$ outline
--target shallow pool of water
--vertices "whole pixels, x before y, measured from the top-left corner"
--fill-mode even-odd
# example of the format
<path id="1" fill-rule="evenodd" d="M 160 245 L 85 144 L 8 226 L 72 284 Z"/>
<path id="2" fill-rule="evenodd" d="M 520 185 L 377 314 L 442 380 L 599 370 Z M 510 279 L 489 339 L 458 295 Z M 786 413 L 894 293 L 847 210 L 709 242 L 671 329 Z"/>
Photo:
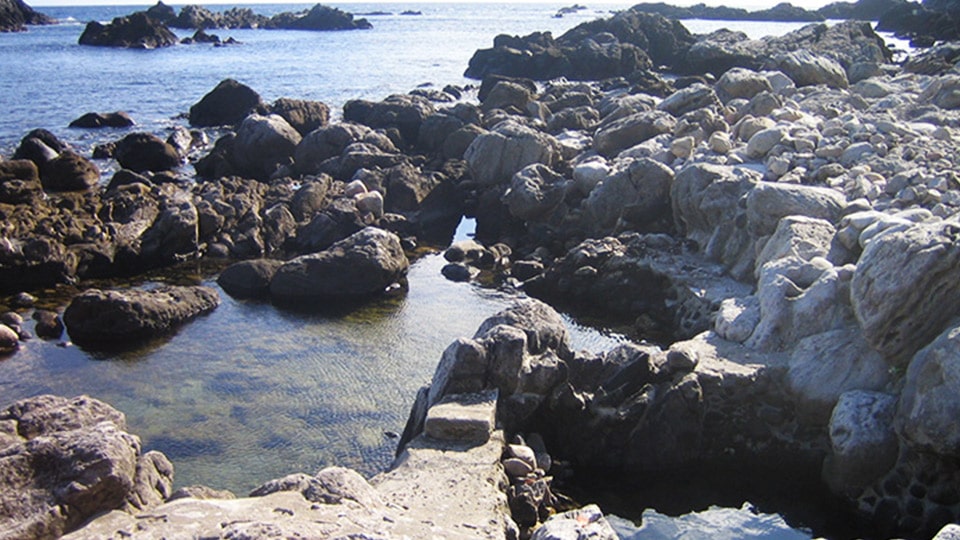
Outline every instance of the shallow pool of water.
<path id="1" fill-rule="evenodd" d="M 44 392 L 68 396 L 87 394 L 105 401 L 127 414 L 128 429 L 142 438 L 146 449 L 162 450 L 175 464 L 177 486 L 203 484 L 244 494 L 266 480 L 295 472 L 313 472 L 329 464 L 352 467 L 369 476 L 388 466 L 395 450 L 395 433 L 401 432 L 418 388 L 429 382 L 443 349 L 457 337 L 472 335 L 483 320 L 511 303 L 516 294 L 447 281 L 439 272 L 445 261 L 436 253 L 418 259 L 409 270 L 409 292 L 403 297 L 378 300 L 343 315 L 304 314 L 280 310 L 267 303 L 235 300 L 221 291 L 222 304 L 214 311 L 187 324 L 172 335 L 127 351 L 104 353 L 32 338 L 20 351 L 0 361 L 0 399 L 5 404 Z M 574 347 L 596 350 L 606 349 L 619 338 L 570 323 Z M 194 279 L 216 288 L 215 275 Z"/>

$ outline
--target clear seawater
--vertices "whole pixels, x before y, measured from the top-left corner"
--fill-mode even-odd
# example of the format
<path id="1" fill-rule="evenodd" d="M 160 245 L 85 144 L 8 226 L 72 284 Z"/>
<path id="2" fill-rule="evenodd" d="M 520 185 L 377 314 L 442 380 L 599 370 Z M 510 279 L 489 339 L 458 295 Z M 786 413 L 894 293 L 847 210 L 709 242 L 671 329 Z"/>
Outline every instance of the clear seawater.
<path id="1" fill-rule="evenodd" d="M 333 464 L 351 466 L 370 476 L 390 464 L 396 441 L 390 435 L 401 431 L 418 387 L 428 382 L 444 348 L 457 337 L 472 335 L 481 322 L 513 300 L 511 295 L 441 278 L 442 257 L 435 254 L 420 258 L 410 270 L 408 295 L 376 302 L 343 316 L 282 312 L 268 304 L 235 300 L 221 293 L 222 303 L 215 311 L 184 326 L 177 333 L 128 351 L 106 354 L 33 338 L 18 353 L 0 359 L 0 405 L 37 394 L 92 395 L 126 412 L 129 430 L 142 438 L 146 449 L 162 449 L 175 463 L 177 486 L 203 484 L 244 494 L 264 481 L 294 472 L 311 472 Z M 76 44 L 87 20 L 105 21 L 148 6 L 107 6 L 39 8 L 62 23 L 0 37 L 0 155 L 9 156 L 23 136 L 33 128 L 47 128 L 84 153 L 98 142 L 118 139 L 128 131 L 68 129 L 68 122 L 87 112 L 126 111 L 139 123 L 133 130 L 160 133 L 175 125 L 185 125 L 182 115 L 222 79 L 234 78 L 256 89 L 267 102 L 283 97 L 325 101 L 336 115 L 346 100 L 357 98 L 376 100 L 423 85 L 476 84 L 461 77 L 474 50 L 491 46 L 494 36 L 548 30 L 558 35 L 577 24 L 631 6 L 632 2 L 591 4 L 589 9 L 555 19 L 553 15 L 569 2 L 547 3 L 366 3 L 332 4 L 355 13 L 387 11 L 392 15 L 369 16 L 373 30 L 344 32 L 213 30 L 218 36 L 242 42 L 236 46 L 184 45 L 150 51 L 84 47 Z M 603 330 L 577 325 L 570 320 L 574 347 L 599 351 L 624 338 Z M 728 22 L 721 25 L 755 37 L 788 32 L 801 24 Z M 245 5 L 262 14 L 305 9 L 312 4 Z M 715 30 L 715 21 L 685 21 L 693 33 Z M 201 271 L 191 280 L 215 286 L 214 275 Z M 418 16 L 399 15 L 405 9 L 423 12 Z"/>

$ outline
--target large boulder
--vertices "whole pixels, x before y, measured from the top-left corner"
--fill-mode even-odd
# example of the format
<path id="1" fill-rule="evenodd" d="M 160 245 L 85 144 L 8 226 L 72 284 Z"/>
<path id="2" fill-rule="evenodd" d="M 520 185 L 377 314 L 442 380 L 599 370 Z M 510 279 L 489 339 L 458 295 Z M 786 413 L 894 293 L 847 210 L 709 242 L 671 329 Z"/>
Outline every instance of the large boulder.
<path id="1" fill-rule="evenodd" d="M 274 114 L 264 116 L 253 114 L 243 120 L 238 129 L 233 145 L 231 159 L 237 173 L 243 176 L 263 180 L 269 179 L 280 166 L 292 164 L 292 160 L 295 150 L 302 139 L 301 135 L 281 116 Z"/>
<path id="2" fill-rule="evenodd" d="M 156 452 L 142 454 L 140 439 L 126 432 L 124 415 L 103 402 L 84 396 L 71 399 L 48 395 L 42 395 L 17 402 L 0 411 L 0 444 L 4 449 L 0 462 L 0 528 L 5 538 L 53 539 L 59 537 L 95 515 L 116 509 L 143 510 L 161 502 L 172 493 L 173 467 L 163 455 Z"/>
<path id="3" fill-rule="evenodd" d="M 922 450 L 944 455 L 954 459 L 960 456 L 960 427 L 956 422 L 960 409 L 960 333 L 960 326 L 955 321 L 932 342 L 915 355 L 908 368 L 896 415 L 895 425 L 899 434 L 912 446 Z"/>
<path id="4" fill-rule="evenodd" d="M 837 223 L 846 205 L 846 199 L 842 193 L 831 188 L 768 182 L 761 182 L 751 190 L 746 200 L 748 229 L 759 237 L 774 233 L 781 219 L 788 216 L 805 216 L 824 220 L 832 224 Z"/>
<path id="5" fill-rule="evenodd" d="M 174 147 L 153 134 L 145 133 L 134 133 L 126 136 L 117 143 L 114 153 L 114 157 L 123 168 L 140 173 L 147 171 L 164 171 L 173 169 L 179 166 L 181 162 L 180 156 Z"/>
<path id="6" fill-rule="evenodd" d="M 117 17 L 110 23 L 105 25 L 96 21 L 89 22 L 79 39 L 79 44 L 84 45 L 144 49 L 152 49 L 176 45 L 179 41 L 176 35 L 161 22 L 149 16 L 143 12 L 137 12 L 125 17 Z"/>
<path id="7" fill-rule="evenodd" d="M 943 221 L 917 224 L 900 231 L 892 230 L 876 236 L 867 243 L 858 263 L 851 285 L 851 299 L 856 316 L 870 345 L 896 364 L 905 365 L 914 354 L 944 330 L 948 321 L 960 311 L 960 224 Z"/>
<path id="8" fill-rule="evenodd" d="M 206 127 L 230 125 L 238 124 L 251 113 L 259 111 L 264 105 L 259 94 L 249 87 L 232 79 L 225 79 L 189 109 L 189 124 L 198 127 Z"/>
<path id="9" fill-rule="evenodd" d="M 151 290 L 132 289 L 123 291 L 109 291 L 90 289 L 73 298 L 63 314 L 63 319 L 72 340 L 78 343 L 95 346 L 106 346 L 129 343 L 164 334 L 190 319 L 213 310 L 219 305 L 220 299 L 215 289 L 199 286 L 188 287 L 176 286 L 166 286 Z"/>
<path id="10" fill-rule="evenodd" d="M 373 146 L 384 152 L 394 153 L 398 151 L 390 140 L 366 126 L 345 122 L 318 128 L 304 137 L 297 146 L 294 152 L 295 169 L 303 174 L 317 174 L 328 160 L 339 157 L 350 146 L 355 143 L 362 142 Z"/>
<path id="11" fill-rule="evenodd" d="M 561 160 L 561 154 L 558 142 L 551 136 L 525 126 L 512 120 L 507 120 L 500 123 L 492 130 L 478 136 L 470 145 L 464 155 L 474 180 L 480 184 L 486 186 L 507 182 L 519 171 L 530 164 L 539 163 L 552 167 L 557 166 Z"/>
<path id="12" fill-rule="evenodd" d="M 642 225 L 648 225 L 670 216 L 670 190 L 674 175 L 672 169 L 654 160 L 646 158 L 638 160 L 632 160 L 625 166 L 616 169 L 598 183 L 590 192 L 584 204 L 595 230 L 606 233 L 612 232 L 619 220 Z"/>
<path id="13" fill-rule="evenodd" d="M 334 244 L 324 251 L 295 258 L 278 269 L 270 283 L 271 298 L 280 303 L 294 304 L 325 299 L 365 297 L 382 292 L 405 275 L 409 264 L 396 235 L 375 227 L 368 227 Z"/>
<path id="14" fill-rule="evenodd" d="M 774 59 L 776 68 L 783 72 L 799 87 L 822 84 L 834 88 L 844 89 L 849 87 L 847 75 L 843 67 L 836 61 L 830 58 L 812 53 L 805 50 L 786 52 Z"/>

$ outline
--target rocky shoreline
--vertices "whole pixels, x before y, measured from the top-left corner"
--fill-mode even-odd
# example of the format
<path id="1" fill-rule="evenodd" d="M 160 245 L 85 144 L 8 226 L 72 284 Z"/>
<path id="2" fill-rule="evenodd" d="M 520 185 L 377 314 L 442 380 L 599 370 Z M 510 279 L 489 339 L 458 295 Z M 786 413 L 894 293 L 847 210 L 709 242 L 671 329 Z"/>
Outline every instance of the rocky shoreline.
<path id="1" fill-rule="evenodd" d="M 31 485 L 29 500 L 3 500 L 1 520 L 14 536 L 57 537 L 103 511 L 116 510 L 71 533 L 70 538 L 102 538 L 134 531 L 159 539 L 194 519 L 197 535 L 258 538 L 297 530 L 335 537 L 354 533 L 475 538 L 568 538 L 542 522 L 563 503 L 550 492 L 554 461 L 628 477 L 718 463 L 822 463 L 823 481 L 851 512 L 883 536 L 930 537 L 960 517 L 958 334 L 960 199 L 960 82 L 953 43 L 928 49 L 899 66 L 867 23 L 815 24 L 778 38 L 754 40 L 725 31 L 694 37 L 678 22 L 632 9 L 553 38 L 548 34 L 500 37 L 471 61 L 470 72 L 482 79 L 476 103 L 467 88 L 421 89 L 375 102 L 351 100 L 335 124 L 324 104 L 287 98 L 267 105 L 253 89 L 227 79 L 190 108 L 189 123 L 165 138 L 137 132 L 96 150 L 122 167 L 107 183 L 93 162 L 44 129 L 27 134 L 11 160 L 0 160 L 0 287 L 9 294 L 107 276 L 130 275 L 197 257 L 242 260 L 220 274 L 227 294 L 269 297 L 281 307 L 295 300 L 346 304 L 379 294 L 403 294 L 408 253 L 419 245 L 447 245 L 462 215 L 477 219 L 477 241 L 450 246 L 444 276 L 492 281 L 586 315 L 602 315 L 630 327 L 637 341 L 598 354 L 571 350 L 563 322 L 551 306 L 530 298 L 485 321 L 473 336 L 450 344 L 412 410 L 393 469 L 369 481 L 339 469 L 269 481 L 250 498 L 230 500 L 198 487 L 181 499 L 170 492 L 172 467 L 160 454 L 141 454 L 120 413 L 92 399 L 41 397 L 16 403 L 0 413 L 3 495 Z M 76 297 L 62 316 L 71 339 L 102 346 L 162 333 L 217 306 L 215 292 L 194 288 L 145 291 L 88 291 Z M 4 316 L 0 344 L 12 351 L 26 334 L 15 313 Z M 565 523 L 611 539 L 598 516 L 587 512 Z M 651 66 L 667 65 L 690 76 L 667 80 Z M 79 468 L 47 482 L 50 464 Z M 47 314 L 47 329 L 59 339 L 57 314 Z M 204 129 L 213 126 L 223 133 L 211 146 Z M 84 469 L 84 458 L 105 465 Z M 188 158 L 197 174 L 183 172 Z"/>

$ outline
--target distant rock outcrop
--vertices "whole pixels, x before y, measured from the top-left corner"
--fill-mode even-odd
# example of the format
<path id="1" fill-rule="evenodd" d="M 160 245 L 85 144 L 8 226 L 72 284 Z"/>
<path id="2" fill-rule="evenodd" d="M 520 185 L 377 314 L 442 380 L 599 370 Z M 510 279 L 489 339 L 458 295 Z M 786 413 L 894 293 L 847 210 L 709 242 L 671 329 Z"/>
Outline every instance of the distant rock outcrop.
<path id="1" fill-rule="evenodd" d="M 308 11 L 296 13 L 281 13 L 271 18 L 265 27 L 281 29 L 312 30 L 339 30 L 368 29 L 373 27 L 365 18 L 354 19 L 352 14 L 339 9 L 317 4 Z"/>
<path id="2" fill-rule="evenodd" d="M 115 18 L 112 22 L 106 25 L 96 21 L 90 21 L 79 39 L 79 44 L 84 45 L 144 49 L 152 49 L 171 46 L 177 44 L 179 40 L 175 34 L 160 21 L 151 17 L 146 12 L 137 12 L 128 16 Z"/>
<path id="3" fill-rule="evenodd" d="M 753 11 L 749 11 L 745 9 L 722 6 L 708 6 L 702 3 L 691 6 L 677 6 L 661 3 L 645 3 L 634 6 L 631 11 L 661 15 L 673 19 L 735 20 L 764 21 L 793 22 L 815 22 L 824 20 L 824 16 L 817 12 L 804 9 L 785 2 L 768 9 Z"/>
<path id="4" fill-rule="evenodd" d="M 39 25 L 52 24 L 57 21 L 41 13 L 35 11 L 21 0 L 0 0 L 0 32 L 13 32 L 26 30 L 26 25 Z"/>

